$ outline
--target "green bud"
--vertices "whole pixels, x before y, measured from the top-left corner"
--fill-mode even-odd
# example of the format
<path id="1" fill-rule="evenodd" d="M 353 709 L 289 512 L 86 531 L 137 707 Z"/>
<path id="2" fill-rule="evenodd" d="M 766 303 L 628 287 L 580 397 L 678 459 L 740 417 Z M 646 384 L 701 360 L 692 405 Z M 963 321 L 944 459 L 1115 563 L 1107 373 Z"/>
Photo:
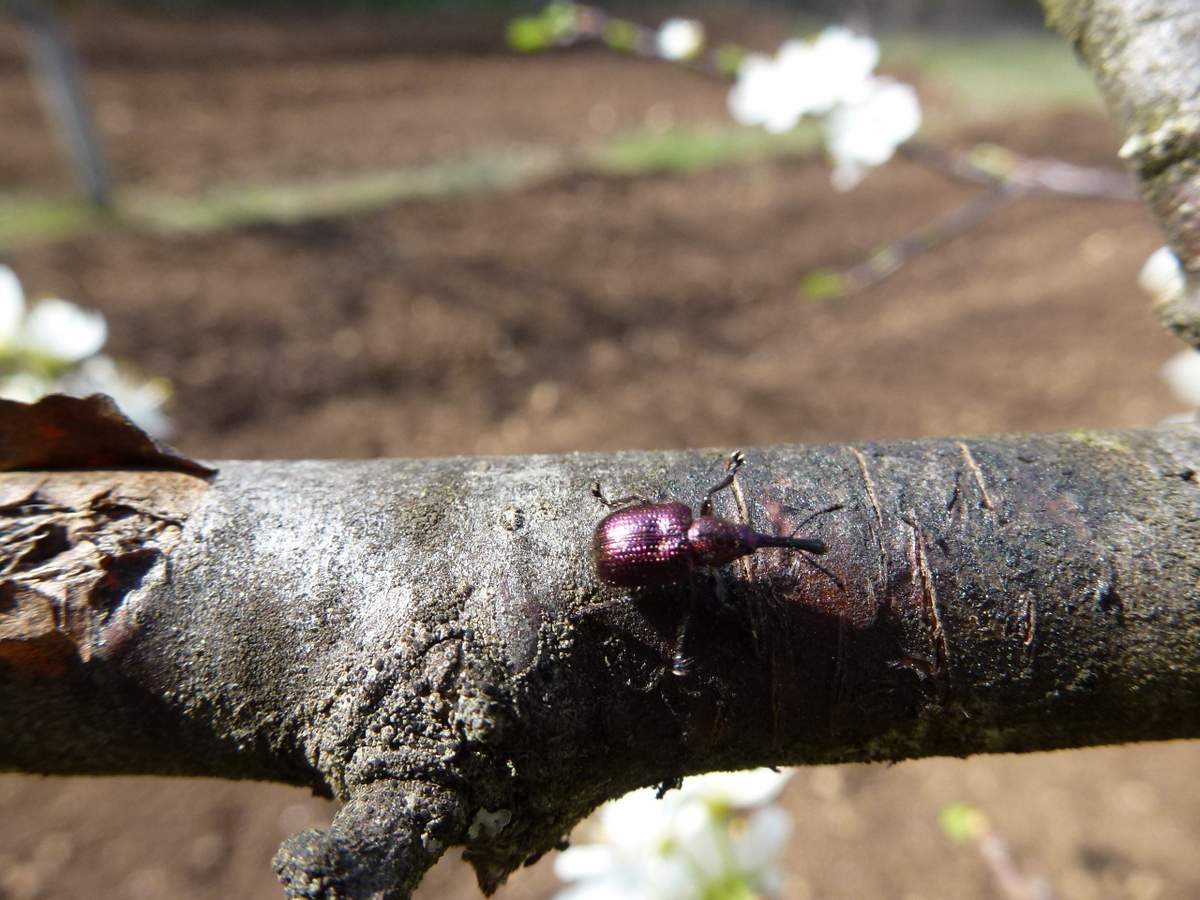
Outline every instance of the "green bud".
<path id="1" fill-rule="evenodd" d="M 616 19 L 612 19 L 605 24 L 603 36 L 604 43 L 611 48 L 622 51 L 631 51 L 636 47 L 637 33 L 637 28 L 627 21 Z"/>
<path id="2" fill-rule="evenodd" d="M 714 53 L 714 60 L 719 70 L 725 75 L 731 77 L 736 75 L 747 53 L 742 47 L 726 44 L 716 49 Z"/>
<path id="3" fill-rule="evenodd" d="M 939 814 L 939 824 L 945 834 L 955 843 L 964 844 L 977 839 L 986 831 L 987 827 L 986 819 L 978 810 L 966 803 L 954 803 L 943 808 Z"/>
<path id="4" fill-rule="evenodd" d="M 845 296 L 848 292 L 845 275 L 831 269 L 819 269 L 808 273 L 803 277 L 800 290 L 804 299 L 817 301 L 839 299 Z"/>
<path id="5" fill-rule="evenodd" d="M 508 24 L 506 31 L 506 40 L 509 47 L 515 51 L 523 53 L 535 52 L 547 49 L 553 43 L 553 38 L 545 22 L 540 18 L 530 18 L 526 17 L 515 19 Z"/>
<path id="6" fill-rule="evenodd" d="M 554 42 L 565 42 L 575 37 L 578 32 L 579 13 L 576 4 L 569 2 L 552 2 L 543 9 L 540 17 Z"/>

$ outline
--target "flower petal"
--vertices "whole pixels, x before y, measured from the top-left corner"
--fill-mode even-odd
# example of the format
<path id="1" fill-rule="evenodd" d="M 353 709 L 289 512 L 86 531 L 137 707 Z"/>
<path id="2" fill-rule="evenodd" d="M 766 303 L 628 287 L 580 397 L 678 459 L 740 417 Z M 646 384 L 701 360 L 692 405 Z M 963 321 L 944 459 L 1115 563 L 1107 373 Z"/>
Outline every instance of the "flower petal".
<path id="1" fill-rule="evenodd" d="M 601 844 L 582 844 L 570 846 L 555 856 L 553 864 L 555 875 L 563 881 L 598 878 L 606 874 L 618 864 L 616 855 L 611 847 Z"/>
<path id="2" fill-rule="evenodd" d="M 920 126 L 921 110 L 915 91 L 907 84 L 881 78 L 875 79 L 859 100 L 836 107 L 827 120 L 827 145 L 836 167 L 842 173 L 835 182 L 852 187 L 864 168 L 879 165 L 891 158 L 897 146 L 910 138 Z"/>
<path id="3" fill-rule="evenodd" d="M 1143 266 L 1138 277 L 1139 285 L 1159 300 L 1170 300 L 1182 294 L 1185 288 L 1185 280 L 1182 268 L 1177 257 L 1169 247 L 1164 246 L 1152 253 Z"/>
<path id="4" fill-rule="evenodd" d="M 620 847 L 638 852 L 655 853 L 670 834 L 672 816 L 678 802 L 677 798 L 669 794 L 662 800 L 658 799 L 654 789 L 648 788 L 631 792 L 603 807 L 600 813 L 601 826 L 609 841 Z"/>
<path id="5" fill-rule="evenodd" d="M 768 802 L 776 797 L 793 774 L 792 769 L 774 770 L 769 767 L 735 772 L 719 772 L 690 777 L 684 780 L 680 793 L 689 799 L 694 797 L 736 808 L 748 808 Z"/>
<path id="6" fill-rule="evenodd" d="M 166 437 L 171 432 L 171 423 L 162 408 L 171 395 L 169 382 L 161 378 L 139 381 L 122 372 L 114 361 L 105 354 L 88 358 L 76 369 L 62 376 L 62 391 L 78 396 L 84 396 L 94 393 L 108 394 L 124 414 L 144 431 L 154 437 Z"/>
<path id="7" fill-rule="evenodd" d="M 45 395 L 56 392 L 57 386 L 53 381 L 39 376 L 24 372 L 18 372 L 8 376 L 0 377 L 0 398 L 28 403 L 35 402 Z"/>
<path id="8" fill-rule="evenodd" d="M 45 299 L 35 304 L 26 318 L 23 330 L 22 341 L 28 350 L 45 354 L 63 362 L 77 362 L 93 355 L 101 349 L 107 337 L 107 328 L 104 316 L 100 313 L 86 310 L 70 302 L 59 299 Z"/>
<path id="9" fill-rule="evenodd" d="M 823 30 L 813 44 L 813 54 L 816 66 L 823 72 L 823 81 L 828 84 L 834 93 L 834 102 L 845 102 L 849 99 L 860 94 L 863 86 L 871 80 L 871 75 L 879 60 L 880 54 L 878 43 L 871 37 L 857 34 L 844 26 L 831 26 Z"/>
<path id="10" fill-rule="evenodd" d="M 734 842 L 734 853 L 738 864 L 744 871 L 758 873 L 769 869 L 777 856 L 786 846 L 792 832 L 792 816 L 779 806 L 769 805 L 753 811 L 747 818 L 745 829 Z"/>
<path id="11" fill-rule="evenodd" d="M 1175 395 L 1182 401 L 1192 407 L 1200 408 L 1200 352 L 1193 350 L 1185 350 L 1171 358 L 1162 368 L 1162 376 Z"/>
<path id="12" fill-rule="evenodd" d="M 17 340 L 25 310 L 25 296 L 20 282 L 14 271 L 8 266 L 0 264 L 0 348 Z"/>
<path id="13" fill-rule="evenodd" d="M 656 35 L 656 45 L 659 56 L 665 59 L 675 61 L 693 59 L 704 46 L 705 32 L 702 24 L 696 20 L 681 18 L 671 18 L 662 24 Z"/>
<path id="14" fill-rule="evenodd" d="M 799 113 L 788 94 L 786 85 L 774 60 L 759 54 L 750 54 L 742 62 L 738 70 L 737 80 L 728 97 L 728 105 L 731 116 L 742 125 L 753 126 L 766 126 L 773 131 L 784 131 L 794 126 L 799 118 Z"/>

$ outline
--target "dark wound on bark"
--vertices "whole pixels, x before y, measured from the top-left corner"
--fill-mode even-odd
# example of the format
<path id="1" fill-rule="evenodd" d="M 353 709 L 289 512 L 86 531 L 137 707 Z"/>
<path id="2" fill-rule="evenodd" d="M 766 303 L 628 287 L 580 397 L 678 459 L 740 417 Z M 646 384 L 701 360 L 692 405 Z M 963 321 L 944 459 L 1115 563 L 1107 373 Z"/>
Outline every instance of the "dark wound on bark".
<path id="1" fill-rule="evenodd" d="M 781 550 L 766 550 L 685 584 L 632 591 L 602 586 L 589 567 L 590 532 L 607 510 L 588 494 L 593 479 L 624 493 L 698 500 L 721 452 L 415 461 L 228 463 L 184 511 L 128 500 L 103 472 L 0 476 L 9 508 L 21 508 L 35 476 L 42 510 L 62 510 L 2 550 L 0 571 L 28 574 L 70 552 L 72 521 L 86 521 L 93 542 L 116 544 L 129 518 L 175 539 L 120 597 L 88 601 L 125 610 L 120 641 L 53 673 L 0 659 L 0 715 L 15 737 L 0 744 L 0 768 L 53 772 L 166 772 L 275 779 L 350 799 L 329 830 L 289 839 L 275 862 L 290 896 L 403 898 L 447 845 L 462 844 L 486 891 L 553 846 L 596 804 L 631 788 L 715 768 L 1028 750 L 1196 735 L 1200 718 L 1200 431 L 1178 426 L 1141 431 L 755 451 L 716 511 L 765 531 L 788 532 L 807 512 L 843 505 L 810 525 L 834 579 Z M 680 623 L 690 609 L 686 676 L 669 674 Z M 144 510 L 116 518 L 96 509 L 110 502 Z M 166 486 L 177 473 L 140 473 L 138 477 Z"/>

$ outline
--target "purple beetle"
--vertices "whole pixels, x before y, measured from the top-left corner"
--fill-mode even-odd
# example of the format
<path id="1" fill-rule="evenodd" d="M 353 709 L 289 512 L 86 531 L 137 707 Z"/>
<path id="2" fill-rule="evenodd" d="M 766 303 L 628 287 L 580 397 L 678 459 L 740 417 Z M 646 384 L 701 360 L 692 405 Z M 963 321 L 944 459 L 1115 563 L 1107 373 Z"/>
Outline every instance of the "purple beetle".
<path id="1" fill-rule="evenodd" d="M 698 566 L 718 567 L 766 547 L 780 547 L 815 555 L 824 554 L 828 547 L 820 540 L 760 533 L 745 525 L 712 515 L 713 495 L 730 486 L 746 457 L 739 451 L 728 457 L 725 477 L 707 491 L 696 516 L 688 505 L 679 501 L 653 502 L 634 496 L 611 501 L 604 497 L 598 482 L 592 484 L 592 494 L 613 510 L 598 523 L 593 536 L 592 556 L 597 576 L 606 583 L 624 587 L 649 587 L 684 581 Z M 814 560 L 804 557 L 807 561 L 830 574 Z M 836 510 L 840 505 L 821 512 Z"/>

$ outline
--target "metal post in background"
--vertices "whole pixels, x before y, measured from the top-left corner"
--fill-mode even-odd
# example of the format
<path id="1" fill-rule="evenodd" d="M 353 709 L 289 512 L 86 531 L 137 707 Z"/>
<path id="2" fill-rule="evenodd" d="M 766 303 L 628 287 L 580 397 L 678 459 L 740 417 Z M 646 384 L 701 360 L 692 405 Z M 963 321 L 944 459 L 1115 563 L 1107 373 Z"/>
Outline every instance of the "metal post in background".
<path id="1" fill-rule="evenodd" d="M 111 183 L 105 158 L 83 94 L 80 68 L 77 58 L 52 10 L 37 0 L 7 0 L 7 5 L 25 29 L 27 51 L 37 87 L 48 115 L 54 126 L 64 150 L 70 157 L 78 179 L 90 202 L 97 207 L 108 207 L 111 200 Z"/>

